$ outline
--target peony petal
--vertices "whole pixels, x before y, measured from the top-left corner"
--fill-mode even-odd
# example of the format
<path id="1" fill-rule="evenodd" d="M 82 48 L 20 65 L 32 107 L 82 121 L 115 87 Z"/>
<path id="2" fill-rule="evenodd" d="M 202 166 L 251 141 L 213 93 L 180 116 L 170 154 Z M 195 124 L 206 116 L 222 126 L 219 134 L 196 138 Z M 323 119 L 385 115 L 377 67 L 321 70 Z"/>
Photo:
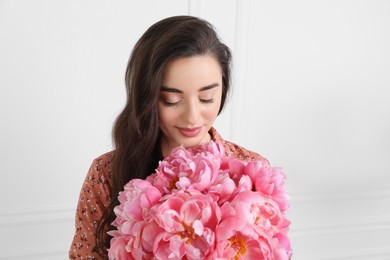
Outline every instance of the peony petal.
<path id="1" fill-rule="evenodd" d="M 198 220 L 195 220 L 192 225 L 192 226 L 194 229 L 194 233 L 199 236 L 201 236 L 203 233 L 204 227 L 202 223 Z"/>

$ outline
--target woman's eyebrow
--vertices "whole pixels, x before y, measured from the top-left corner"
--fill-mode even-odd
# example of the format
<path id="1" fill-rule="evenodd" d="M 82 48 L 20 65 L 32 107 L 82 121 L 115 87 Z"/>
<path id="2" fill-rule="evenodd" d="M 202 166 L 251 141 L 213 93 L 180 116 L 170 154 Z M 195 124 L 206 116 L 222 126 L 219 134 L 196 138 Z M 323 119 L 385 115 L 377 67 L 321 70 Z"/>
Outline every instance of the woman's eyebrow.
<path id="1" fill-rule="evenodd" d="M 178 89 L 164 86 L 162 86 L 161 89 L 161 91 L 168 92 L 178 93 L 182 93 L 184 92 Z"/>
<path id="2" fill-rule="evenodd" d="M 219 83 L 214 83 L 209 85 L 208 85 L 199 89 L 199 92 L 205 91 L 219 86 Z"/>
<path id="3" fill-rule="evenodd" d="M 178 93 L 184 94 L 182 93 L 184 92 L 178 89 L 165 86 L 163 86 L 161 87 L 161 91 L 167 92 Z M 219 86 L 219 83 L 214 83 L 203 87 L 199 89 L 199 92 L 205 91 Z"/>

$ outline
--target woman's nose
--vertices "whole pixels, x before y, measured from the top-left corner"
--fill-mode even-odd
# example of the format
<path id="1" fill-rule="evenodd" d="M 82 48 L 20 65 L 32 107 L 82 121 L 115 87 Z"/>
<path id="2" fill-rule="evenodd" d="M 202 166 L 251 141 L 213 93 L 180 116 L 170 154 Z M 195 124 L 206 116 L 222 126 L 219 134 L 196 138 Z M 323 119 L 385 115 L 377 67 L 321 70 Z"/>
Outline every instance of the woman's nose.
<path id="1" fill-rule="evenodd" d="M 191 100 L 186 104 L 184 113 L 183 114 L 183 120 L 187 123 L 193 126 L 197 126 L 195 125 L 197 124 L 199 119 L 200 109 L 199 105 L 195 100 Z"/>

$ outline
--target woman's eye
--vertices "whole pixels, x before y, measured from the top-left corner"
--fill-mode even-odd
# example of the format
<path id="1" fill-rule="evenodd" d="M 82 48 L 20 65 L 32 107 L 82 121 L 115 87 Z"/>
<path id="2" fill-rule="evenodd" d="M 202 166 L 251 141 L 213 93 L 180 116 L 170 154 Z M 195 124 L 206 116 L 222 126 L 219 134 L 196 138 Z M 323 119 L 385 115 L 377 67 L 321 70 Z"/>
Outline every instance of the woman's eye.
<path id="1" fill-rule="evenodd" d="M 210 103 L 214 103 L 214 99 L 212 98 L 210 99 L 199 99 L 201 103 L 210 104 Z"/>
<path id="2" fill-rule="evenodd" d="M 168 106 L 173 106 L 177 105 L 180 101 L 173 102 L 165 100 L 162 100 L 163 105 Z"/>

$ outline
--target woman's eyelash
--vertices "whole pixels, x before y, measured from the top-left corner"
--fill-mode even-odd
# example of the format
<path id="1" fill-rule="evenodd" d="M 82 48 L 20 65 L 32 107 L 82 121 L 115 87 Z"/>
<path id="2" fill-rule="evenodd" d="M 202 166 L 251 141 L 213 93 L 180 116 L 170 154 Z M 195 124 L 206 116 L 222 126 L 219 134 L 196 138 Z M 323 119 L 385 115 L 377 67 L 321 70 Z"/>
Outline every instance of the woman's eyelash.
<path id="1" fill-rule="evenodd" d="M 174 106 L 178 104 L 179 102 L 180 101 L 176 102 L 170 102 L 163 100 L 163 104 L 166 106 Z"/>
<path id="2" fill-rule="evenodd" d="M 165 100 L 162 100 L 162 101 L 164 105 L 169 107 L 170 106 L 174 106 L 179 105 L 177 104 L 181 101 L 174 102 L 170 102 Z M 199 99 L 200 102 L 206 104 L 210 104 L 214 103 L 214 99 L 213 98 L 211 99 Z"/>
<path id="3" fill-rule="evenodd" d="M 213 98 L 211 99 L 200 99 L 200 102 L 202 103 L 211 104 L 209 103 L 214 103 L 214 99 Z"/>

